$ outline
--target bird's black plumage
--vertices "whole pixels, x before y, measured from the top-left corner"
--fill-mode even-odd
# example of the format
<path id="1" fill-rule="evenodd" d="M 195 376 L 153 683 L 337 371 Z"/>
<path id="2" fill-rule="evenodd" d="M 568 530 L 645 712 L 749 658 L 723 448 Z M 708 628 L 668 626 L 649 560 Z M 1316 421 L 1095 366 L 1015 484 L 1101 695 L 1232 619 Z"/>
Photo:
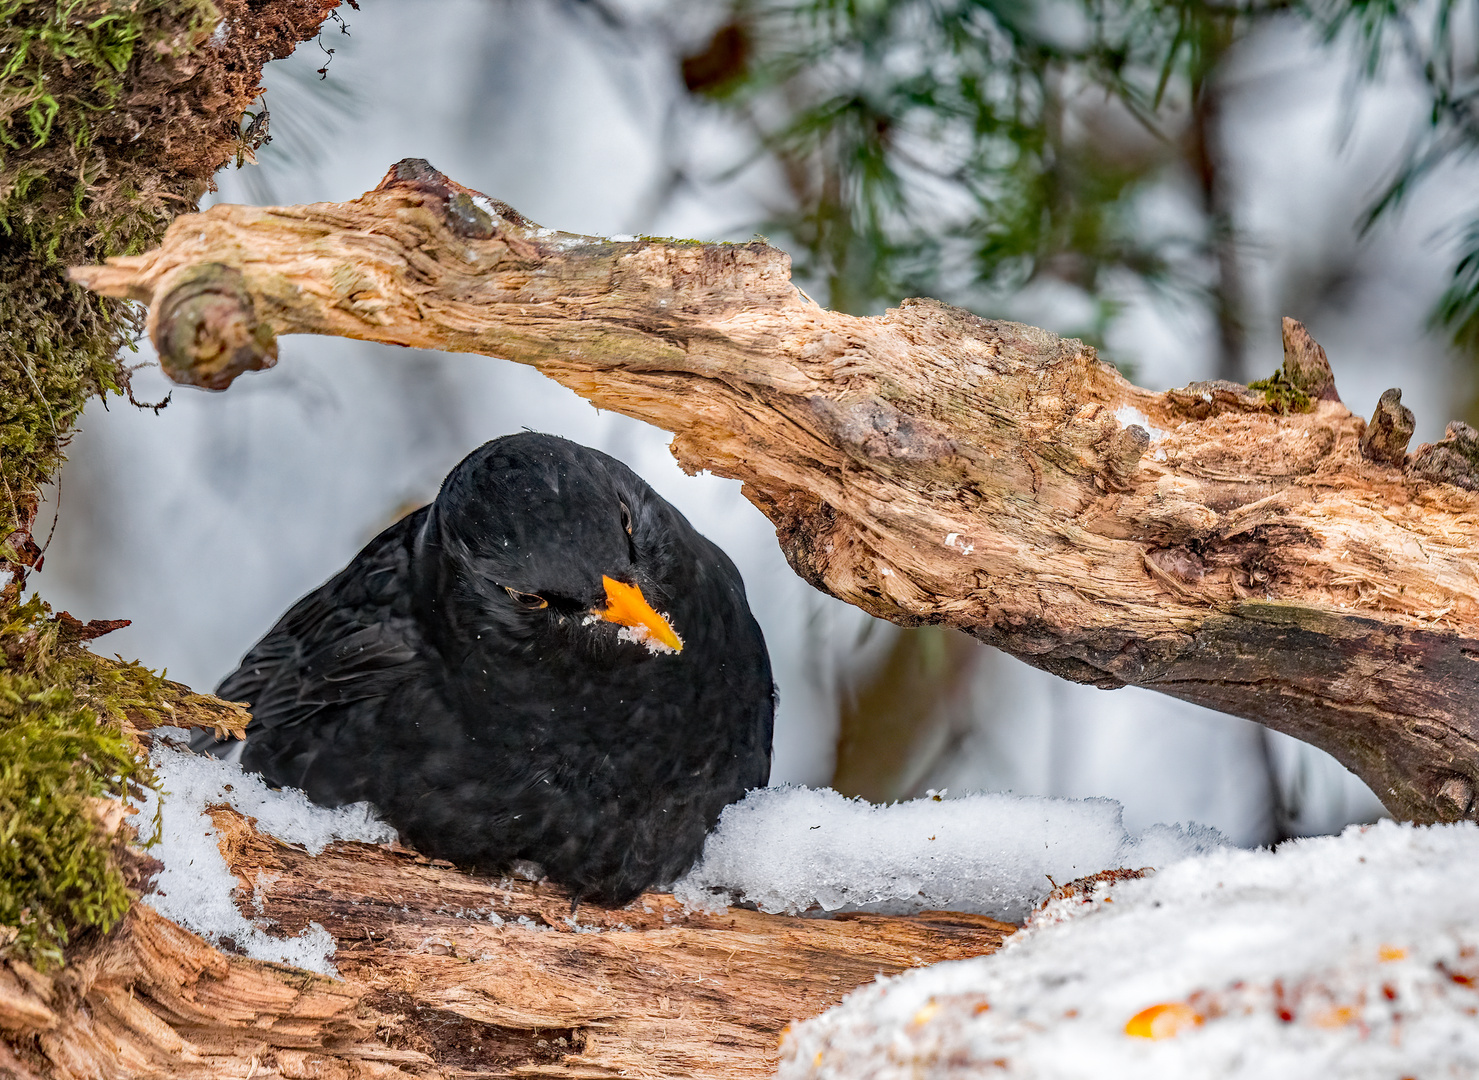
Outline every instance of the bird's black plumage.
<path id="1" fill-rule="evenodd" d="M 689 868 L 723 807 L 768 780 L 774 701 L 769 656 L 731 560 L 626 466 L 604 454 L 549 435 L 519 434 L 488 442 L 452 470 L 435 501 L 382 532 L 342 571 L 294 605 L 217 688 L 218 696 L 249 703 L 252 715 L 241 763 L 275 785 L 299 787 L 327 807 L 368 799 L 418 851 L 472 868 L 501 872 L 516 860 L 533 860 L 581 897 L 617 905 Z M 681 652 L 658 651 L 595 612 L 608 605 L 607 578 L 633 586 L 682 639 Z"/>

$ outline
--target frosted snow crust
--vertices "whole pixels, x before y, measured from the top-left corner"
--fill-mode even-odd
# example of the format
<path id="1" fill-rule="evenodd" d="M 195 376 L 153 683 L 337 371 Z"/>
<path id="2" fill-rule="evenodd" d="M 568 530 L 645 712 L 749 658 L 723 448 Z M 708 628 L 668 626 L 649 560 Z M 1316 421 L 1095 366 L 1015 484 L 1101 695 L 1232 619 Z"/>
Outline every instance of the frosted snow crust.
<path id="1" fill-rule="evenodd" d="M 1077 800 L 981 794 L 946 799 L 931 797 L 885 806 L 849 799 L 832 790 L 788 786 L 758 789 L 724 811 L 698 865 L 673 888 L 677 897 L 690 907 L 715 909 L 729 902 L 748 901 L 766 912 L 795 914 L 814 909 L 905 913 L 929 909 L 967 910 L 1018 923 L 1054 886 L 1107 869 L 1155 867 L 1224 846 L 1221 835 L 1205 827 L 1154 826 L 1136 838 L 1125 833 L 1120 804 L 1108 799 Z"/>
<path id="2" fill-rule="evenodd" d="M 260 776 L 244 772 L 239 765 L 169 747 L 158 738 L 149 760 L 162 780 L 162 810 L 152 791 L 140 804 L 140 831 L 147 832 L 158 809 L 162 834 L 149 853 L 165 865 L 151 893 L 142 899 L 157 911 L 217 945 L 227 941 L 250 958 L 284 963 L 328 975 L 338 974 L 329 959 L 337 948 L 331 935 L 317 923 L 294 938 L 276 937 L 267 932 L 271 919 L 246 920 L 233 900 L 240 883 L 229 870 L 218 848 L 218 836 L 205 807 L 225 804 L 256 820 L 258 830 L 316 854 L 335 839 L 376 843 L 392 841 L 397 834 L 363 803 L 330 810 L 312 804 L 300 790 L 270 790 Z"/>
<path id="3" fill-rule="evenodd" d="M 865 986 L 820 1018 L 793 1026 L 783 1045 L 779 1080 L 953 1080 L 984 1075 L 1049 1080 L 1140 1078 L 1298 1080 L 1314 1077 L 1383 1080 L 1400 1076 L 1471 1077 L 1479 1073 L 1479 826 L 1470 823 L 1422 828 L 1385 822 L 1331 837 L 1294 841 L 1271 852 L 1228 849 L 1170 866 L 1151 877 L 1099 889 L 1090 900 L 1052 900 L 994 956 L 938 965 Z M 1132 1019 L 1157 1006 L 1169 1006 L 1145 1038 L 1126 1033 Z"/>

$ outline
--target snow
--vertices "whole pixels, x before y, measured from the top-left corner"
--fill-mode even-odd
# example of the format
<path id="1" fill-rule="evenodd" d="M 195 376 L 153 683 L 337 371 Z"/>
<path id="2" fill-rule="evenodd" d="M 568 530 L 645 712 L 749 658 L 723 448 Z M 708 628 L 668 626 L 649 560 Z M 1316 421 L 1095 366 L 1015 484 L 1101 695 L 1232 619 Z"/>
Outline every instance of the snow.
<path id="1" fill-rule="evenodd" d="M 471 201 L 496 221 L 503 221 L 502 216 L 494 202 L 485 195 L 479 194 L 471 195 Z M 541 229 L 536 234 L 537 236 L 546 235 L 551 231 Z"/>
<path id="2" fill-rule="evenodd" d="M 1221 850 L 1168 866 L 1150 877 L 1099 887 L 1090 897 L 1051 900 L 995 955 L 927 968 L 863 987 L 821 1018 L 793 1025 L 783 1043 L 779 1080 L 999 1077 L 1068 1078 L 1299 1078 L 1339 1075 L 1342 1079 L 1475 1076 L 1479 1069 L 1479 830 L 1473 823 L 1423 828 L 1386 822 L 1330 837 L 1293 841 L 1273 851 Z"/>
<path id="3" fill-rule="evenodd" d="M 654 637 L 649 629 L 643 625 L 624 626 L 619 629 L 617 636 L 619 640 L 642 645 L 653 655 L 676 654 L 679 650 L 672 647 Z"/>
<path id="4" fill-rule="evenodd" d="M 1130 405 L 1126 404 L 1118 407 L 1113 414 L 1122 427 L 1139 426 L 1148 433 L 1152 444 L 1157 443 L 1167 438 L 1169 431 L 1153 426 L 1144 412 Z"/>
<path id="5" fill-rule="evenodd" d="M 962 554 L 967 555 L 971 554 L 974 549 L 974 544 L 963 539 L 959 533 L 951 532 L 946 535 L 943 542 L 946 547 L 958 547 Z"/>
<path id="6" fill-rule="evenodd" d="M 1211 829 L 1156 826 L 1133 838 L 1123 829 L 1120 804 L 1106 799 L 1072 800 L 977 794 L 946 800 L 945 793 L 885 807 L 849 799 L 831 790 L 779 787 L 756 790 L 723 813 L 700 862 L 673 890 L 689 907 L 713 910 L 731 902 L 750 902 L 769 912 L 859 910 L 893 912 L 951 908 L 1018 922 L 1057 884 L 1112 868 L 1158 866 L 1222 846 L 1222 837 Z M 244 918 L 236 901 L 243 888 L 220 854 L 217 834 L 206 808 L 226 804 L 254 821 L 258 831 L 317 854 L 333 841 L 391 842 L 396 833 L 364 803 L 330 810 L 313 805 L 300 790 L 270 790 L 259 776 L 243 772 L 239 764 L 190 753 L 171 744 L 172 729 L 162 729 L 149 759 L 163 782 L 162 810 L 151 794 L 140 806 L 144 823 L 159 813 L 161 836 L 150 852 L 165 865 L 146 903 L 216 944 L 227 944 L 247 955 L 332 974 L 333 939 L 318 925 L 293 938 L 272 934 L 270 920 Z M 266 881 L 259 879 L 252 888 L 259 912 Z"/>
<path id="7" fill-rule="evenodd" d="M 157 811 L 161 835 L 149 853 L 164 864 L 151 893 L 142 898 L 155 910 L 218 945 L 227 943 L 250 958 L 280 962 L 328 975 L 337 974 L 329 958 L 337 949 L 332 936 L 315 922 L 297 937 L 278 937 L 267 932 L 272 920 L 244 918 L 233 899 L 240 885 L 219 851 L 217 834 L 205 808 L 225 804 L 254 819 L 259 831 L 317 854 L 333 840 L 355 840 L 372 843 L 393 841 L 395 832 L 362 803 L 331 810 L 313 805 L 300 790 L 271 790 L 259 776 L 243 772 L 239 765 L 168 746 L 168 736 L 187 737 L 184 731 L 161 729 L 149 760 L 161 779 L 162 801 L 151 792 L 139 803 L 141 830 L 146 833 Z M 259 878 L 253 891 L 260 904 L 260 892 L 265 883 Z"/>
<path id="8" fill-rule="evenodd" d="M 756 790 L 724 811 L 698 865 L 673 888 L 676 896 L 691 908 L 713 908 L 741 900 L 768 912 L 860 910 L 893 913 L 940 909 L 974 912 L 1018 922 L 1055 886 L 1108 869 L 1165 866 L 1178 859 L 1222 847 L 1223 839 L 1213 830 L 1200 827 L 1155 826 L 1134 838 L 1123 829 L 1121 804 L 1107 799 L 1074 800 L 981 793 L 946 800 L 941 794 L 881 807 L 825 789 L 784 786 Z"/>
<path id="9" fill-rule="evenodd" d="M 641 624 L 634 626 L 621 626 L 617 633 L 618 640 L 644 646 L 653 655 L 675 654 L 680 651 L 655 638 L 647 627 Z M 601 616 L 591 613 L 583 617 L 581 625 L 590 626 L 602 621 Z M 664 612 L 660 614 L 671 626 L 671 618 Z M 682 646 L 682 638 L 678 643 Z"/>

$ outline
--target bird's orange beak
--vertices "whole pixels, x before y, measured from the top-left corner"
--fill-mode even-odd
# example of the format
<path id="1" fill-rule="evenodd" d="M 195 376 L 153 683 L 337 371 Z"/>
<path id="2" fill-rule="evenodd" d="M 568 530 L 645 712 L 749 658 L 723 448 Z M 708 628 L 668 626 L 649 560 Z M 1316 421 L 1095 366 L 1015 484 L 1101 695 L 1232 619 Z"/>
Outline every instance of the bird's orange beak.
<path id="1" fill-rule="evenodd" d="M 639 636 L 644 629 L 647 636 L 677 653 L 682 651 L 682 642 L 667 621 L 648 604 L 637 586 L 627 584 L 603 575 L 607 603 L 604 609 L 593 610 L 592 614 L 604 620 L 636 630 Z"/>

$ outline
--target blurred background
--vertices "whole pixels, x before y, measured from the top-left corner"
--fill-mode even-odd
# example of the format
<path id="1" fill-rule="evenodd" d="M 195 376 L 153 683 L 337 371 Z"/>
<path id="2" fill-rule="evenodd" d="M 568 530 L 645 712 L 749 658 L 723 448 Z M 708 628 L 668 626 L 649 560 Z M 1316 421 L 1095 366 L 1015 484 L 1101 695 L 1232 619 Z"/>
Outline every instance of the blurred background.
<path id="1" fill-rule="evenodd" d="M 1300 318 L 1328 351 L 1346 404 L 1367 416 L 1384 388 L 1401 386 L 1423 442 L 1474 410 L 1479 230 L 1468 223 L 1476 208 L 1475 11 L 1467 2 L 1228 5 L 1094 0 L 364 0 L 266 75 L 265 116 L 244 117 L 257 161 L 222 173 L 214 200 L 266 204 L 349 199 L 374 186 L 392 163 L 410 155 L 563 231 L 744 240 L 759 232 L 794 255 L 797 281 L 820 303 L 866 315 L 918 294 L 1084 338 L 1140 385 L 1158 389 L 1206 378 L 1260 379 L 1280 364 L 1279 315 Z M 1373 794 L 1327 755 L 1255 725 L 1132 688 L 1106 692 L 1059 681 L 951 631 L 896 629 L 815 592 L 789 572 L 768 523 L 729 480 L 682 475 L 666 451 L 666 433 L 595 409 L 531 370 L 489 358 L 421 353 L 335 339 L 284 338 L 279 365 L 218 395 L 167 385 L 142 342 L 132 403 L 93 401 L 50 500 L 58 521 L 36 586 L 48 600 L 82 618 L 131 617 L 133 625 L 98 644 L 209 689 L 292 601 L 338 569 L 377 531 L 434 495 L 445 472 L 481 441 L 523 428 L 557 432 L 626 460 L 736 559 L 771 648 L 780 688 L 773 781 L 827 785 L 880 802 L 938 789 L 1117 798 L 1132 830 L 1160 821 L 1209 823 L 1245 846 L 1333 830 L 1383 813 Z"/>

